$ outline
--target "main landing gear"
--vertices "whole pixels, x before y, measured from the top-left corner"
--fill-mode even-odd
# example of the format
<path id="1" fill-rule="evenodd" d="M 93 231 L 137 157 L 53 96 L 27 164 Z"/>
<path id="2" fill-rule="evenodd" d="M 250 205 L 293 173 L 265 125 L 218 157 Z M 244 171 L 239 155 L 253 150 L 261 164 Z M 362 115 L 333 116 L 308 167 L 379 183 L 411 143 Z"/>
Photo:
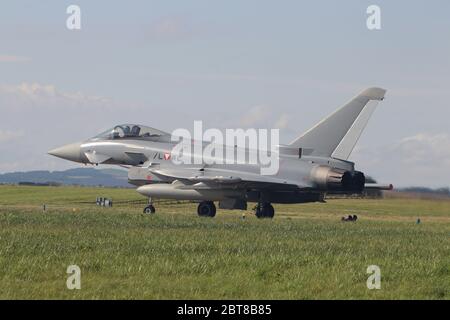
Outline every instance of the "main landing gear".
<path id="1" fill-rule="evenodd" d="M 197 211 L 198 215 L 204 217 L 214 217 L 216 214 L 216 207 L 213 201 L 203 201 L 199 203 Z"/>
<path id="2" fill-rule="evenodd" d="M 203 201 L 198 204 L 197 212 L 200 217 L 215 217 L 216 213 L 216 207 L 213 201 Z M 273 218 L 275 213 L 273 206 L 267 202 L 262 202 L 257 204 L 255 208 L 255 214 L 257 218 Z M 149 199 L 149 204 L 144 208 L 143 212 L 146 214 L 153 214 L 156 212 L 155 208 L 152 203 L 151 199 Z"/>
<path id="3" fill-rule="evenodd" d="M 256 205 L 255 213 L 257 218 L 273 218 L 275 213 L 273 206 L 269 203 L 258 203 L 257 207 Z"/>

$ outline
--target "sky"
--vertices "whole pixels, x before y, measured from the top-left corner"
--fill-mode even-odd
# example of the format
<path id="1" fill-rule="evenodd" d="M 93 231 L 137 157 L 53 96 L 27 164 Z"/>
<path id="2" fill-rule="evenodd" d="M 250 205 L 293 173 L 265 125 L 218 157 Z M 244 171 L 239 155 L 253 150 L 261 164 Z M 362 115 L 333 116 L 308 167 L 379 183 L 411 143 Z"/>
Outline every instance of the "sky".
<path id="1" fill-rule="evenodd" d="M 84 140 L 120 123 L 138 123 L 171 132 L 177 128 L 192 129 L 194 120 L 202 120 L 206 128 L 280 128 L 281 143 L 287 143 L 367 87 L 379 86 L 387 89 L 386 99 L 377 108 L 349 160 L 356 161 L 356 168 L 382 182 L 402 186 L 450 187 L 450 108 L 448 96 L 450 92 L 450 1 L 381 1 L 376 0 L 320 1 L 209 0 L 169 1 L 17 1 L 2 2 L 0 15 L 0 172 L 39 170 L 59 170 L 81 166 L 47 155 L 47 150 L 72 142 Z M 67 6 L 75 4 L 81 8 L 81 30 L 70 30 L 66 28 Z M 374 4 L 381 8 L 381 30 L 369 30 L 366 25 L 368 6 Z"/>

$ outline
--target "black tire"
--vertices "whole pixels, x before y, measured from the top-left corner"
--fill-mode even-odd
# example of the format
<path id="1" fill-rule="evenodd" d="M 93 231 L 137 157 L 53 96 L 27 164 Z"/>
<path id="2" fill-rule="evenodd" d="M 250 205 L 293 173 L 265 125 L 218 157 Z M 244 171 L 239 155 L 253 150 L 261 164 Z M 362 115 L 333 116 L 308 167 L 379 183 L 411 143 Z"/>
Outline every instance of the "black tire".
<path id="1" fill-rule="evenodd" d="M 198 206 L 197 212 L 199 216 L 206 217 L 214 217 L 216 214 L 216 208 L 214 202 L 210 201 L 202 201 Z"/>
<path id="2" fill-rule="evenodd" d="M 263 215 L 263 213 L 260 207 L 258 206 L 256 209 L 255 214 L 257 218 L 261 218 L 265 217 Z"/>
<path id="3" fill-rule="evenodd" d="M 272 219 L 274 216 L 275 212 L 273 206 L 270 204 L 269 204 L 265 207 L 266 213 L 266 217 Z"/>
<path id="4" fill-rule="evenodd" d="M 257 218 L 273 218 L 275 213 L 274 210 L 273 206 L 269 203 L 265 203 L 267 204 L 259 205 L 258 206 L 256 210 L 256 214 Z"/>
<path id="5" fill-rule="evenodd" d="M 148 205 L 148 206 L 144 208 L 143 213 L 148 214 L 154 214 L 156 211 L 155 207 L 152 205 Z"/>

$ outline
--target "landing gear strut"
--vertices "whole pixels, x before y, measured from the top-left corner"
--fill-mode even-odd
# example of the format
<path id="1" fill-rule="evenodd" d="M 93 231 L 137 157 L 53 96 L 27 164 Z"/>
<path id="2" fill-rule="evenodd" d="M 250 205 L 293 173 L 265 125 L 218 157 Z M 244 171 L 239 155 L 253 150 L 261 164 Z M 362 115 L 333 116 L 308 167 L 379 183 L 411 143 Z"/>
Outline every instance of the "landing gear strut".
<path id="1" fill-rule="evenodd" d="M 156 210 L 152 203 L 152 199 L 150 197 L 149 200 L 148 205 L 144 208 L 143 213 L 148 214 L 153 214 L 157 211 Z"/>
<path id="2" fill-rule="evenodd" d="M 197 211 L 198 215 L 204 217 L 214 217 L 216 214 L 216 208 L 214 202 L 210 201 L 201 201 L 203 202 L 199 203 Z"/>
<path id="3" fill-rule="evenodd" d="M 256 207 L 256 211 L 255 213 L 258 219 L 259 218 L 273 218 L 275 213 L 273 206 L 269 203 L 259 203 Z"/>

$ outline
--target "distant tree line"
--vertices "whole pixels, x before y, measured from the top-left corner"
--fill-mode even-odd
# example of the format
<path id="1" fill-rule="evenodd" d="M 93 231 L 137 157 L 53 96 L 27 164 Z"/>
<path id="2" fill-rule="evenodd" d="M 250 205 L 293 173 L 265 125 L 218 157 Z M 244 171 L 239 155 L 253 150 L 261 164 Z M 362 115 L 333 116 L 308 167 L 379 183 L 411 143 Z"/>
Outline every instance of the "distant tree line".
<path id="1" fill-rule="evenodd" d="M 18 182 L 18 185 L 29 186 L 60 186 L 63 184 L 56 182 L 45 182 L 41 183 L 37 182 L 30 182 L 24 181 L 22 182 Z"/>
<path id="2" fill-rule="evenodd" d="M 435 195 L 448 196 L 450 197 L 450 188 L 448 187 L 437 188 L 435 189 L 423 187 L 408 187 L 406 188 L 402 188 L 397 191 L 399 191 L 403 192 L 418 193 L 431 194 Z"/>

